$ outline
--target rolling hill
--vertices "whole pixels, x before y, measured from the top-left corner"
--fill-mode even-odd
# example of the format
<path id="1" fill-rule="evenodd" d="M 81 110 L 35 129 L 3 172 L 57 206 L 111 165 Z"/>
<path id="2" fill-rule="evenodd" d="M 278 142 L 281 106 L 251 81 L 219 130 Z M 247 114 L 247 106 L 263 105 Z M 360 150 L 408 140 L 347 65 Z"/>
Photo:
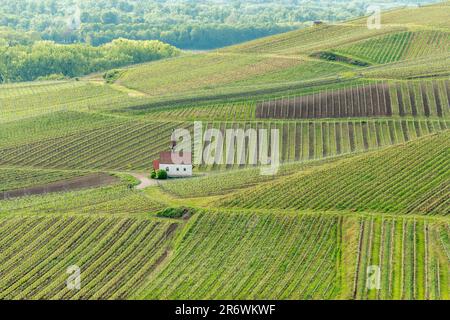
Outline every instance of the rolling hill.
<path id="1" fill-rule="evenodd" d="M 450 100 L 450 30 L 449 1 L 434 5 L 383 12 L 381 30 L 368 30 L 365 17 L 338 24 L 323 24 L 213 51 L 197 53 L 121 69 L 115 83 L 107 83 L 96 74 L 76 80 L 0 85 L 0 195 L 0 299 L 401 299 L 449 300 L 450 240 L 449 200 Z M 276 176 L 261 176 L 259 167 L 249 164 L 198 164 L 193 178 L 155 182 L 141 191 L 135 176 L 149 176 L 153 160 L 168 149 L 173 129 L 186 128 L 193 134 L 193 121 L 203 121 L 203 129 L 279 129 L 281 168 Z M 83 275 L 81 290 L 71 291 L 65 287 L 68 266 L 79 266 Z M 71 180 L 94 176 L 109 177 L 106 183 L 71 187 Z M 371 265 L 378 268 L 379 289 L 368 286 Z M 67 188 L 43 194 L 29 194 L 30 188 L 48 189 L 55 183 Z M 165 217 L 166 212 L 182 212 L 181 217 Z M 26 195 L 11 198 L 7 194 Z"/>

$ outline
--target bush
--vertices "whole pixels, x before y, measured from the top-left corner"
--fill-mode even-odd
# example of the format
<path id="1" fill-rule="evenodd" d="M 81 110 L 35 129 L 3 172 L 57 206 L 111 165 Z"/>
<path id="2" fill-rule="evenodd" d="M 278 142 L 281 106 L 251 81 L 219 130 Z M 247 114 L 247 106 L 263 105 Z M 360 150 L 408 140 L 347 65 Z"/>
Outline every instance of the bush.
<path id="1" fill-rule="evenodd" d="M 65 80 L 69 78 L 67 77 L 61 73 L 58 74 L 52 74 L 45 76 L 41 76 L 36 79 L 36 81 L 48 81 L 61 80 Z"/>
<path id="2" fill-rule="evenodd" d="M 150 177 L 152 179 L 156 179 L 157 178 L 157 174 L 155 170 L 153 168 L 153 172 L 152 170 Z"/>
<path id="3" fill-rule="evenodd" d="M 120 77 L 121 73 L 119 70 L 111 70 L 104 73 L 103 77 L 107 83 L 113 83 Z"/>
<path id="4" fill-rule="evenodd" d="M 159 180 L 164 180 L 168 178 L 168 176 L 167 172 L 164 170 L 161 169 L 156 172 L 156 178 Z"/>
<path id="5" fill-rule="evenodd" d="M 179 207 L 181 208 L 167 208 L 161 211 L 157 214 L 158 217 L 171 218 L 178 218 L 187 217 L 191 215 L 191 209 L 183 207 Z"/>

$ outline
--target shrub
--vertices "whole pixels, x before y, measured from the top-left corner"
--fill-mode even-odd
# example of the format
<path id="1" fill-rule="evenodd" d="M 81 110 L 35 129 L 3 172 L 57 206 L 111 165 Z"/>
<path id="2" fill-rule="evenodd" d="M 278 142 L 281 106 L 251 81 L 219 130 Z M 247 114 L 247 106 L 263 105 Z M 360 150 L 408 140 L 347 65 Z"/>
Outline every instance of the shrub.
<path id="1" fill-rule="evenodd" d="M 103 77 L 107 83 L 113 83 L 120 77 L 121 73 L 119 70 L 111 70 L 104 73 Z"/>
<path id="2" fill-rule="evenodd" d="M 187 217 L 191 215 L 191 209 L 183 207 L 179 207 L 181 208 L 167 208 L 161 211 L 157 214 L 157 216 L 167 218 L 178 218 Z"/>
<path id="3" fill-rule="evenodd" d="M 52 74 L 44 76 L 39 76 L 41 77 L 36 78 L 36 81 L 47 81 L 60 80 L 64 80 L 68 78 L 64 75 L 65 74 L 59 73 L 57 74 Z"/>
<path id="4" fill-rule="evenodd" d="M 150 177 L 152 179 L 156 179 L 157 178 L 157 174 L 155 170 L 153 168 L 153 172 L 152 170 Z"/>
<path id="5" fill-rule="evenodd" d="M 168 178 L 168 175 L 166 171 L 161 169 L 156 172 L 156 178 L 160 180 L 164 180 Z"/>

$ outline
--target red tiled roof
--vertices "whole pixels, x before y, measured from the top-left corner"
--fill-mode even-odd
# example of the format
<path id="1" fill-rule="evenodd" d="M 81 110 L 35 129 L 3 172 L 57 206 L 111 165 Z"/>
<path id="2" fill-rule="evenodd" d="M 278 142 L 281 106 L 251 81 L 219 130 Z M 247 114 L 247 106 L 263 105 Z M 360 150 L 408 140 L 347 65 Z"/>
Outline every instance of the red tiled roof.
<path id="1" fill-rule="evenodd" d="M 159 163 L 162 164 L 176 164 L 173 162 L 172 155 L 173 153 L 171 152 L 161 152 L 160 155 Z M 191 165 L 192 163 L 192 154 L 190 153 L 185 153 L 179 155 L 183 158 L 181 163 L 175 163 L 178 164 Z M 177 154 L 173 154 L 176 156 L 177 156 Z"/>

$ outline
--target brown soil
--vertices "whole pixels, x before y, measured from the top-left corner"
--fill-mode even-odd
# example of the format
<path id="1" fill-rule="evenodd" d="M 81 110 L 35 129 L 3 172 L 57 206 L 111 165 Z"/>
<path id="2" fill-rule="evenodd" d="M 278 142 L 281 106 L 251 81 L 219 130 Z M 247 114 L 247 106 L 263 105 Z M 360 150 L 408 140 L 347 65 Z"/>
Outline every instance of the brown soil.
<path id="1" fill-rule="evenodd" d="M 35 186 L 21 189 L 2 192 L 0 194 L 0 199 L 4 199 L 22 197 L 26 196 L 47 194 L 48 193 L 65 192 L 84 189 L 98 187 L 105 185 L 110 185 L 120 180 L 118 178 L 105 173 L 95 173 L 84 176 L 55 182 L 44 185 Z"/>
<path id="2" fill-rule="evenodd" d="M 257 103 L 256 110 L 256 118 L 261 119 L 303 119 L 326 118 L 358 117 L 381 116 L 392 116 L 391 104 L 388 85 L 384 84 L 374 84 L 372 85 L 359 86 L 342 89 L 330 90 L 319 93 L 298 97 L 293 97 L 261 102 Z"/>

